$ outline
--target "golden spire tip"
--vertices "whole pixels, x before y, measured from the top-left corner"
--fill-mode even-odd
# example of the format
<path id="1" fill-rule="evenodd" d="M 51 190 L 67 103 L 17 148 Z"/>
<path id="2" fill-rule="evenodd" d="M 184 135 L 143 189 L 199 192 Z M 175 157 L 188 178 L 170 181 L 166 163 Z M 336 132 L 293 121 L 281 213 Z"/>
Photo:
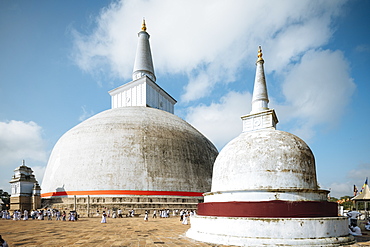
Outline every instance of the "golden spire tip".
<path id="1" fill-rule="evenodd" d="M 262 51 L 262 49 L 260 45 L 258 48 L 258 55 L 257 55 L 258 57 L 257 61 L 263 61 L 262 54 L 263 56 Z"/>
<path id="2" fill-rule="evenodd" d="M 146 27 L 145 18 L 143 18 L 142 29 L 142 31 L 146 31 Z"/>

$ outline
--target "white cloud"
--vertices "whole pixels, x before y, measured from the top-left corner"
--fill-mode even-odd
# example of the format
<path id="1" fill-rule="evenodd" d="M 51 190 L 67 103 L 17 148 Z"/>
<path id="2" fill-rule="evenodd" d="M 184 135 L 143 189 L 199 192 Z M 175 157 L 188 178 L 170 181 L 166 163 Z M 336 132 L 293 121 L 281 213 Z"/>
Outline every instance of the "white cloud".
<path id="1" fill-rule="evenodd" d="M 270 107 L 275 108 L 286 129 L 307 140 L 316 134 L 315 129 L 318 125 L 334 125 L 342 115 L 355 89 L 354 83 L 349 75 L 349 67 L 340 51 L 321 50 L 330 40 L 334 32 L 333 25 L 335 18 L 340 15 L 342 7 L 346 1 L 296 1 L 292 0 L 278 1 L 246 1 L 242 0 L 228 1 L 165 0 L 161 1 L 145 0 L 115 2 L 103 10 L 96 20 L 96 26 L 90 33 L 84 34 L 74 30 L 75 41 L 74 59 L 83 70 L 93 73 L 108 74 L 129 80 L 132 72 L 137 41 L 136 33 L 140 30 L 141 19 L 145 17 L 149 34 L 157 78 L 171 74 L 182 74 L 188 79 L 185 83 L 179 82 L 178 87 L 183 89 L 179 102 L 190 106 L 186 119 L 207 136 L 219 147 L 238 134 L 237 130 L 241 130 L 240 116 L 249 112 L 244 109 L 250 108 L 250 101 L 245 97 L 245 103 L 232 107 L 235 100 L 230 97 L 231 93 L 224 93 L 221 99 L 199 105 L 192 105 L 197 100 L 212 95 L 218 88 L 225 88 L 225 84 L 245 77 L 245 70 L 254 69 L 258 45 L 262 45 L 267 74 L 274 72 L 282 81 L 275 82 L 267 81 L 268 87 L 279 85 L 282 89 L 282 100 L 276 101 L 270 96 Z M 225 124 L 230 124 L 226 131 Z"/>
<path id="2" fill-rule="evenodd" d="M 104 76 L 121 77 L 127 78 L 132 71 L 133 63 L 132 57 L 134 57 L 135 51 L 136 42 L 135 35 L 131 35 L 138 32 L 137 25 L 132 25 L 129 20 L 133 18 L 135 19 L 130 12 L 125 11 L 121 2 L 114 2 L 106 8 L 102 9 L 101 13 L 94 23 L 96 23 L 95 32 L 91 35 L 84 35 L 75 30 L 72 29 L 72 34 L 74 38 L 74 51 L 72 54 L 72 58 L 81 69 L 91 74 L 98 75 L 103 74 Z M 126 6 L 132 6 L 133 2 L 128 2 Z"/>
<path id="3" fill-rule="evenodd" d="M 345 196 L 353 196 L 353 184 L 349 183 L 351 182 L 346 181 L 345 183 L 338 183 L 338 182 L 330 184 L 328 188 L 323 188 L 330 191 L 330 196 L 333 197 L 340 199 L 338 198 Z"/>
<path id="4" fill-rule="evenodd" d="M 209 105 L 209 106 L 203 105 L 188 108 L 186 120 L 198 129 L 202 133 L 213 141 L 217 148 L 220 149 L 233 138 L 239 135 L 242 130 L 242 121 L 240 117 L 249 113 L 251 109 L 250 103 L 251 101 L 251 97 L 250 93 L 229 92 L 228 94 L 221 98 L 220 102 Z"/>
<path id="5" fill-rule="evenodd" d="M 369 177 L 370 171 L 370 164 L 360 164 L 362 165 L 358 165 L 351 170 L 347 172 L 346 178 L 342 180 L 344 181 L 340 181 L 327 185 L 326 189 L 330 189 L 331 193 L 330 194 L 335 197 L 340 198 L 340 197 L 348 195 L 349 196 L 353 196 L 354 184 L 357 188 L 359 192 L 364 184 L 366 177 Z"/>
<path id="6" fill-rule="evenodd" d="M 21 165 L 23 159 L 26 160 L 26 165 L 31 166 L 37 164 L 46 164 L 47 159 L 46 144 L 42 136 L 42 128 L 34 122 L 25 122 L 12 120 L 8 122 L 0 122 L 0 167 L 4 172 L 0 172 L 0 188 L 3 188 L 7 192 L 10 187 L 9 182 L 13 174 L 12 170 Z"/>
<path id="7" fill-rule="evenodd" d="M 146 17 L 148 30 L 153 37 L 151 38 L 154 63 L 157 73 L 182 73 L 188 75 L 189 83 L 185 85 L 182 99 L 186 102 L 198 99 L 209 95 L 216 83 L 226 83 L 233 80 L 236 73 L 245 66 L 252 66 L 255 59 L 257 46 L 261 44 L 267 47 L 266 52 L 266 58 L 272 57 L 269 70 L 280 70 L 308 50 L 319 47 L 327 43 L 332 33 L 331 26 L 333 17 L 337 16 L 341 7 L 345 1 L 280 1 L 276 2 L 266 1 L 198 1 L 194 0 L 180 1 L 127 1 L 115 2 L 103 10 L 96 21 L 96 28 L 90 33 L 85 35 L 74 30 L 75 42 L 74 58 L 77 64 L 84 70 L 93 73 L 108 73 L 115 76 L 127 79 L 131 78 L 136 45 L 136 37 L 142 17 Z M 200 90 L 196 90 L 192 87 L 196 83 Z M 253 61 L 246 64 L 244 61 Z M 270 18 L 260 18 L 266 16 Z"/>
<path id="8" fill-rule="evenodd" d="M 297 127 L 291 130 L 304 139 L 310 139 L 314 134 L 312 127 L 323 124 L 330 126 L 336 125 L 344 112 L 356 87 L 352 79 L 349 75 L 349 66 L 345 60 L 343 54 L 339 51 L 321 50 L 315 51 L 311 50 L 303 55 L 301 61 L 290 68 L 286 75 L 282 88 L 286 100 L 283 112 L 287 114 L 282 116 L 285 120 L 295 120 L 299 123 Z"/>
<path id="9" fill-rule="evenodd" d="M 361 164 L 359 165 L 349 172 L 348 171 L 347 177 L 352 180 L 356 181 L 356 184 L 360 186 L 361 187 L 364 183 L 366 177 L 368 177 L 370 178 L 370 164 L 368 163 L 364 163 L 366 164 Z M 368 181 L 370 184 L 370 180 Z"/>
<path id="10" fill-rule="evenodd" d="M 363 44 L 356 46 L 355 49 L 356 52 L 366 53 L 370 52 L 370 45 L 366 44 Z"/>
<path id="11" fill-rule="evenodd" d="M 189 82 L 184 88 L 186 93 L 182 95 L 181 100 L 185 102 L 188 102 L 199 98 L 209 94 L 210 90 L 209 90 L 214 82 L 208 73 L 206 73 L 202 72 L 194 78 L 190 78 Z"/>
<path id="12" fill-rule="evenodd" d="M 340 51 L 320 50 L 316 51 L 312 50 L 303 55 L 300 61 L 297 61 L 295 65 L 291 66 L 283 72 L 283 77 L 282 90 L 284 98 L 284 102 L 277 102 L 272 98 L 269 105 L 270 108 L 275 108 L 279 119 L 282 119 L 286 130 L 287 129 L 304 140 L 308 140 L 316 134 L 315 127 L 319 125 L 335 126 L 344 113 L 353 93 L 355 89 L 355 85 L 349 75 L 349 66 Z M 191 107 L 185 120 L 191 123 L 215 143 L 219 148 L 225 145 L 231 138 L 236 136 L 241 130 L 241 126 L 240 116 L 250 112 L 251 101 L 251 97 L 249 93 L 240 94 L 235 92 L 231 92 L 221 98 L 220 103 L 213 103 L 208 106 L 202 105 Z M 270 65 L 267 60 L 267 67 Z M 267 82 L 271 87 L 271 82 Z"/>
<path id="13" fill-rule="evenodd" d="M 94 116 L 94 111 L 90 110 L 91 111 L 86 110 L 86 106 L 82 106 L 81 109 L 82 107 L 82 113 L 79 117 L 78 119 L 79 121 L 83 121 L 92 116 L 93 114 Z"/>
<path id="14" fill-rule="evenodd" d="M 29 122 L 17 121 L 13 120 L 9 122 L 0 122 L 0 142 L 1 144 L 0 155 L 2 159 L 8 161 L 13 159 L 16 157 L 22 160 L 22 157 L 31 157 L 35 160 L 44 161 L 46 158 L 46 154 L 44 151 L 45 144 L 42 135 L 42 128 L 34 122 Z"/>

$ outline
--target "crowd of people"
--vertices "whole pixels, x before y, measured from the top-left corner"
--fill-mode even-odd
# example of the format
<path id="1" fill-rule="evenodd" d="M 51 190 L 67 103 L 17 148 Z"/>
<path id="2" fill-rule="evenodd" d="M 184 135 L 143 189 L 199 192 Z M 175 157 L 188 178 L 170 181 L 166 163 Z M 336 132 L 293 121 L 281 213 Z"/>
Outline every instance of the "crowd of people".
<path id="1" fill-rule="evenodd" d="M 35 220 L 51 220 L 54 218 L 58 221 L 74 221 L 78 220 L 78 215 L 76 211 L 70 211 L 67 216 L 66 211 L 62 211 L 54 209 L 42 209 L 38 210 L 33 210 L 29 213 L 26 209 L 22 212 L 19 210 L 14 210 L 12 214 L 7 210 L 0 211 L 0 218 L 5 219 L 22 220 L 26 220 L 30 219 Z M 358 225 L 358 219 L 362 214 L 354 209 L 349 211 L 347 215 L 349 222 L 349 233 L 355 236 L 359 236 L 363 235 L 361 229 Z M 188 225 L 188 220 L 190 216 L 195 215 L 195 211 L 191 210 L 182 209 L 180 210 L 176 209 L 172 210 L 172 217 L 179 217 L 182 224 Z M 123 218 L 124 215 L 121 209 L 116 210 L 118 211 L 112 211 L 112 215 L 110 210 L 102 211 L 101 218 L 102 216 L 101 223 L 107 223 L 107 218 Z M 158 210 L 154 209 L 152 213 L 152 218 L 170 218 L 171 212 L 169 209 L 162 209 Z M 135 210 L 133 209 L 128 211 L 125 217 L 132 217 L 139 216 L 139 214 L 135 214 Z M 370 218 L 365 222 L 364 229 L 370 231 Z M 145 222 L 149 220 L 149 211 L 145 210 L 144 218 Z M 99 216 L 99 211 L 97 211 L 96 216 Z M 4 240 L 0 237 L 0 242 Z"/>
<path id="2" fill-rule="evenodd" d="M 188 220 L 190 216 L 195 214 L 195 211 L 191 210 L 182 209 L 180 210 L 176 209 L 172 211 L 172 217 L 180 217 L 180 221 L 184 224 L 188 224 Z M 101 223 L 107 223 L 107 218 L 123 218 L 123 214 L 121 209 L 118 209 L 117 212 L 108 210 L 106 211 L 102 211 L 101 216 Z M 162 209 L 158 210 L 154 209 L 152 213 L 152 218 L 169 218 L 171 214 L 171 211 L 168 209 Z M 141 215 L 139 214 L 135 214 L 135 210 L 133 209 L 128 211 L 128 213 L 124 216 L 129 217 L 137 217 Z M 144 221 L 148 221 L 149 219 L 149 210 L 145 210 L 144 217 Z M 100 217 L 100 213 L 98 210 L 95 215 L 96 217 Z"/>
<path id="3" fill-rule="evenodd" d="M 189 216 L 194 215 L 196 211 L 190 210 L 182 209 L 180 210 L 176 209 L 172 211 L 172 217 L 176 217 L 179 216 L 182 223 L 183 224 L 188 224 L 188 220 Z M 152 213 L 152 218 L 158 218 L 156 217 L 163 218 L 169 218 L 171 214 L 171 211 L 168 209 L 162 209 L 158 210 L 154 209 Z M 118 208 L 117 214 L 116 213 L 115 211 L 112 212 L 112 216 L 110 216 L 110 212 L 108 209 L 107 213 L 103 211 L 101 224 L 102 223 L 106 223 L 106 219 L 110 217 L 113 218 L 117 218 L 117 215 L 121 218 L 123 217 L 122 214 L 122 210 Z M 133 217 L 141 215 L 139 214 L 135 214 L 135 210 L 133 208 L 131 211 L 130 209 L 126 215 L 126 217 Z M 144 221 L 148 221 L 149 219 L 149 211 L 145 209 L 144 217 Z M 97 217 L 99 214 L 99 212 L 97 212 Z"/>
<path id="4" fill-rule="evenodd" d="M 63 221 L 75 221 L 79 218 L 76 211 L 70 211 L 67 215 L 66 211 L 61 211 L 54 209 L 41 209 L 39 210 L 32 210 L 30 213 L 28 210 L 24 210 L 23 212 L 19 210 L 14 210 L 12 214 L 8 210 L 4 210 L 0 211 L 0 218 L 5 219 L 22 220 L 26 220 L 30 219 L 35 220 L 52 220 L 54 217 L 58 222 L 58 220 Z"/>
<path id="5" fill-rule="evenodd" d="M 355 209 L 357 208 L 354 208 L 348 212 L 347 215 L 347 216 L 349 220 L 349 233 L 354 236 L 362 236 L 363 234 L 360 227 L 358 225 L 358 219 L 362 214 Z M 368 218 L 366 222 L 364 224 L 364 229 L 370 231 L 370 218 Z"/>
<path id="6" fill-rule="evenodd" d="M 31 210 L 30 212 L 27 210 L 15 210 L 11 212 L 4 210 L 0 211 L 0 218 L 7 220 L 45 220 L 68 221 L 76 221 L 79 217 L 76 211 L 70 211 L 67 215 L 66 211 L 53 209 L 41 209 L 39 210 Z M 154 209 L 151 214 L 151 218 L 162 218 L 179 217 L 181 223 L 187 226 L 190 216 L 195 215 L 195 211 L 191 210 L 183 209 L 180 210 L 176 209 L 175 210 L 163 209 L 158 210 Z M 111 211 L 108 209 L 101 212 L 97 211 L 95 216 L 101 216 L 101 223 L 107 223 L 107 218 L 123 218 L 124 216 L 129 217 L 140 217 L 142 214 L 135 214 L 135 210 L 129 210 L 126 216 L 120 208 L 116 211 Z M 2 239 L 0 234 L 0 247 L 8 247 L 6 240 Z M 150 217 L 150 210 L 145 210 L 144 216 L 144 220 L 148 221 Z"/>
<path id="7" fill-rule="evenodd" d="M 64 211 L 53 209 L 42 209 L 38 210 L 33 210 L 29 213 L 26 209 L 22 212 L 19 210 L 14 210 L 12 213 L 7 210 L 0 211 L 0 218 L 5 219 L 22 220 L 26 220 L 30 219 L 35 220 L 51 220 L 55 217 L 55 220 L 66 221 L 74 221 L 78 220 L 78 215 L 76 211 L 69 211 L 68 214 Z M 362 235 L 361 229 L 358 225 L 358 218 L 362 215 L 355 208 L 346 213 L 349 220 L 349 233 L 355 236 L 359 236 Z M 141 214 L 136 214 L 134 209 L 128 211 L 128 212 L 125 216 L 120 208 L 116 211 L 112 211 L 108 210 L 102 212 L 101 216 L 102 218 L 101 223 L 106 223 L 108 218 L 114 218 L 133 217 L 138 216 Z M 172 217 L 180 217 L 180 221 L 184 224 L 188 224 L 188 218 L 196 213 L 192 210 L 180 209 L 173 209 L 172 212 Z M 170 209 L 162 209 L 158 210 L 154 209 L 152 212 L 152 218 L 169 218 L 171 214 Z M 370 231 L 370 218 L 365 222 L 364 229 Z M 150 211 L 146 210 L 144 216 L 144 220 L 147 221 L 149 220 L 149 212 Z M 99 210 L 97 211 L 95 216 L 100 216 Z"/>

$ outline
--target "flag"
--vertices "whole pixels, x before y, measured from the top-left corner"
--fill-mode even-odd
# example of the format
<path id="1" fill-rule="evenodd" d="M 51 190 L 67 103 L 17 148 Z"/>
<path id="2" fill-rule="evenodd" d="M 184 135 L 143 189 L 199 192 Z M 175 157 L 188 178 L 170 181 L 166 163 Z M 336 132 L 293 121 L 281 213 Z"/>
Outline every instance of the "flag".
<path id="1" fill-rule="evenodd" d="M 364 192 L 365 187 L 368 183 L 368 177 L 366 177 L 366 179 L 363 186 L 362 186 L 360 194 L 362 193 L 363 190 Z"/>
<path id="2" fill-rule="evenodd" d="M 354 195 L 355 196 L 356 196 L 358 192 L 358 190 L 355 184 L 354 186 L 354 191 L 353 189 Z"/>

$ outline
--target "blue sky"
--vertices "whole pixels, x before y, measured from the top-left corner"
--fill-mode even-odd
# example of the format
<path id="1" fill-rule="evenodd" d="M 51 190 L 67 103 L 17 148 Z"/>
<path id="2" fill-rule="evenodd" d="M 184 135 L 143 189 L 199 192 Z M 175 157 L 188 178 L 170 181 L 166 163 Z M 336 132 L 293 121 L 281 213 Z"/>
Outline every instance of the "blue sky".
<path id="1" fill-rule="evenodd" d="M 277 128 L 297 135 L 307 142 L 315 155 L 318 181 L 322 188 L 331 189 L 331 195 L 338 197 L 352 194 L 354 184 L 361 188 L 366 176 L 370 176 L 370 149 L 369 112 L 370 44 L 369 17 L 370 1 L 185 1 L 70 1 L 12 1 L 0 0 L 0 188 L 10 192 L 9 182 L 15 168 L 22 164 L 22 158 L 34 171 L 40 184 L 51 151 L 58 139 L 68 130 L 90 116 L 110 108 L 110 97 L 108 91 L 130 81 L 133 67 L 138 32 L 145 16 L 150 39 L 157 83 L 176 99 L 175 114 L 188 121 L 210 139 L 220 151 L 224 145 L 241 133 L 242 127 L 240 116 L 250 113 L 257 51 L 258 44 L 262 46 L 270 102 L 269 107 L 276 110 L 279 120 Z"/>

